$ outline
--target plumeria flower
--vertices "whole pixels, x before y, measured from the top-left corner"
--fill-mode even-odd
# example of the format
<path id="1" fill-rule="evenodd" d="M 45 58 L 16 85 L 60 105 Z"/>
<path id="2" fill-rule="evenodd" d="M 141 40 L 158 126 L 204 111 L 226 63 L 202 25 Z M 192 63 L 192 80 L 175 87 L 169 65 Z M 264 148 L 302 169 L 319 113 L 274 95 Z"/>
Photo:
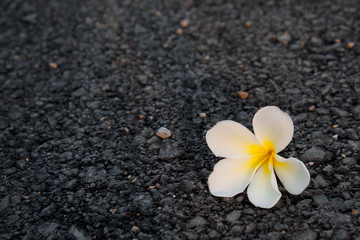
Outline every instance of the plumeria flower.
<path id="1" fill-rule="evenodd" d="M 294 157 L 284 158 L 277 154 L 285 148 L 290 142 L 293 136 L 294 128 L 293 123 L 289 115 L 274 106 L 269 106 L 263 108 L 256 113 L 253 119 L 253 126 L 255 135 L 244 126 L 236 122 L 229 120 L 219 122 L 206 133 L 206 140 L 210 149 L 216 156 L 224 158 L 215 165 L 214 170 L 209 177 L 208 182 L 211 194 L 221 197 L 231 197 L 244 191 L 248 185 L 247 195 L 250 201 L 256 206 L 264 208 L 271 208 L 277 203 L 281 196 L 277 183 L 275 173 L 287 191 L 292 194 L 296 195 L 301 193 L 308 186 L 310 179 L 310 175 L 304 163 Z"/>

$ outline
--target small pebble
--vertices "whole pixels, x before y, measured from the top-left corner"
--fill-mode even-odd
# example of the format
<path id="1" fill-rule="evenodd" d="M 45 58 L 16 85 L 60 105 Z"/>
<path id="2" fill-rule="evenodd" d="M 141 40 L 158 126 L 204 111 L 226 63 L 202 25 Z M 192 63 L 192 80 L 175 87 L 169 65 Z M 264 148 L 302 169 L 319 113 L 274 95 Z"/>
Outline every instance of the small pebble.
<path id="1" fill-rule="evenodd" d="M 114 209 L 110 209 L 109 212 L 112 212 L 110 213 L 115 214 L 117 211 L 117 209 L 113 208 Z"/>
<path id="2" fill-rule="evenodd" d="M 277 39 L 285 44 L 287 44 L 291 39 L 291 37 L 288 32 L 284 32 L 284 33 L 278 35 L 277 38 Z"/>
<path id="3" fill-rule="evenodd" d="M 185 19 L 184 19 L 180 22 L 180 26 L 183 28 L 186 28 L 189 24 L 189 20 Z"/>
<path id="4" fill-rule="evenodd" d="M 315 106 L 313 105 L 309 107 L 309 111 L 313 111 L 315 108 Z"/>
<path id="5" fill-rule="evenodd" d="M 205 118 L 206 117 L 206 113 L 202 113 L 204 112 L 200 113 L 199 114 L 200 118 Z"/>
<path id="6" fill-rule="evenodd" d="M 333 128 L 336 128 L 340 126 L 336 124 L 337 125 L 333 125 Z"/>
<path id="7" fill-rule="evenodd" d="M 242 99 L 244 99 L 248 98 L 249 94 L 248 92 L 240 91 L 238 92 L 237 93 L 238 97 Z"/>
<path id="8" fill-rule="evenodd" d="M 248 21 L 246 21 L 244 25 L 245 25 L 246 28 L 248 28 L 252 26 L 252 22 Z"/>
<path id="9" fill-rule="evenodd" d="M 140 228 L 134 225 L 131 229 L 132 232 L 136 232 L 140 231 Z"/>
<path id="10" fill-rule="evenodd" d="M 145 85 L 147 83 L 148 79 L 149 78 L 145 75 L 138 75 L 136 76 L 137 78 L 140 82 L 141 83 Z"/>
<path id="11" fill-rule="evenodd" d="M 35 104 L 40 107 L 44 105 L 44 102 L 40 101 L 36 101 Z"/>
<path id="12" fill-rule="evenodd" d="M 183 30 L 180 28 L 179 27 L 176 31 L 177 36 L 178 35 L 182 35 L 183 34 Z"/>
<path id="13" fill-rule="evenodd" d="M 359 211 L 355 209 L 352 209 L 351 214 L 355 216 L 359 214 Z"/>
<path id="14" fill-rule="evenodd" d="M 126 65 L 129 61 L 129 59 L 125 58 L 126 59 L 122 59 L 121 62 L 122 65 Z"/>
<path id="15" fill-rule="evenodd" d="M 139 115 L 139 119 L 145 119 L 145 115 Z"/>
<path id="16" fill-rule="evenodd" d="M 49 64 L 50 68 L 54 69 L 58 68 L 58 65 L 55 63 L 51 63 Z"/>
<path id="17" fill-rule="evenodd" d="M 171 131 L 164 127 L 162 127 L 158 129 L 156 133 L 157 136 L 164 139 L 169 138 L 171 135 Z"/>
<path id="18" fill-rule="evenodd" d="M 349 49 L 352 49 L 355 45 L 355 43 L 353 42 L 349 42 L 347 45 L 348 50 Z"/>
<path id="19" fill-rule="evenodd" d="M 335 39 L 335 43 L 340 43 L 342 41 L 339 39 Z"/>

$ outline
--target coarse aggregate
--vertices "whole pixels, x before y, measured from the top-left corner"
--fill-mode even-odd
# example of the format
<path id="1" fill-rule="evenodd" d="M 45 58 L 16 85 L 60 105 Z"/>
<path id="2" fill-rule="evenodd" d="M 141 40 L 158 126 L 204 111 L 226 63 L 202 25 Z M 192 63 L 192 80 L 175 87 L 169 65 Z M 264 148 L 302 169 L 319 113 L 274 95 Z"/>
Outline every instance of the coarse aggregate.
<path id="1" fill-rule="evenodd" d="M 0 239 L 165 239 L 307 239 L 360 239 L 360 36 L 360 2 L 356 0 L 283 1 L 267 0 L 168 0 L 164 1 L 152 0 L 36 0 L 1 0 L 0 8 Z M 270 209 L 257 208 L 250 203 L 245 192 L 229 199 L 214 197 L 208 192 L 207 179 L 218 160 L 206 146 L 205 133 L 218 121 L 230 119 L 241 123 L 250 129 L 253 115 L 262 106 L 276 105 L 293 117 L 295 128 L 294 139 L 280 155 L 297 157 L 305 163 L 311 175 L 310 185 L 301 195 L 291 195 L 279 184 L 283 196 L 277 205 Z M 165 139 L 155 136 L 160 127 L 168 129 L 172 135 Z"/>

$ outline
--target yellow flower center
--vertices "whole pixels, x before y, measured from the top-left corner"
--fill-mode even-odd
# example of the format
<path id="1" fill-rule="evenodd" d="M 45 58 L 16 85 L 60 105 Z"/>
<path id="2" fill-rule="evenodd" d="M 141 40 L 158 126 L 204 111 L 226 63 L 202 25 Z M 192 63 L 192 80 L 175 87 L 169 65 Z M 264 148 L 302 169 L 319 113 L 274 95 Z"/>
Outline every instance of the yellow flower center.
<path id="1" fill-rule="evenodd" d="M 252 158 L 249 164 L 256 168 L 261 166 L 262 164 L 267 163 L 272 166 L 274 161 L 276 160 L 276 152 L 273 143 L 270 141 L 265 141 L 263 145 L 264 146 L 258 145 L 251 145 L 249 151 L 252 156 Z M 266 169 L 270 171 L 267 167 Z"/>

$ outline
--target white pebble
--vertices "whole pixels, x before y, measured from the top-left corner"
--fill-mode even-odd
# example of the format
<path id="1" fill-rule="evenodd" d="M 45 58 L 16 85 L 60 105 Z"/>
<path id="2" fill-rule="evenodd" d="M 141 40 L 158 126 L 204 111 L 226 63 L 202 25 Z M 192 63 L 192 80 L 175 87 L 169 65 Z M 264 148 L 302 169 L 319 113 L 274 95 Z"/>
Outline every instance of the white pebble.
<path id="1" fill-rule="evenodd" d="M 164 139 L 169 138 L 171 135 L 171 131 L 164 127 L 162 127 L 158 129 L 156 133 L 157 136 Z"/>

